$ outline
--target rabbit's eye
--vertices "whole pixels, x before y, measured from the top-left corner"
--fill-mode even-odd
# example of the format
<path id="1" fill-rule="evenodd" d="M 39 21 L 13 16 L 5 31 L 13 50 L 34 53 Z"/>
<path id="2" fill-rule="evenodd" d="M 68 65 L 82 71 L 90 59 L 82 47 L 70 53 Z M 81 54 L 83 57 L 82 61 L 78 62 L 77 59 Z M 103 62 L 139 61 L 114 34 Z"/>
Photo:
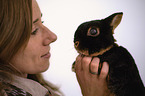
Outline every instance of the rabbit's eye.
<path id="1" fill-rule="evenodd" d="M 92 37 L 98 36 L 100 32 L 99 33 L 99 28 L 95 28 L 91 27 L 92 28 L 89 28 L 87 35 L 90 36 L 94 36 Z"/>
<path id="2" fill-rule="evenodd" d="M 92 35 L 96 35 L 97 34 L 97 30 L 95 28 L 91 28 L 93 29 L 90 29 L 90 34 Z"/>

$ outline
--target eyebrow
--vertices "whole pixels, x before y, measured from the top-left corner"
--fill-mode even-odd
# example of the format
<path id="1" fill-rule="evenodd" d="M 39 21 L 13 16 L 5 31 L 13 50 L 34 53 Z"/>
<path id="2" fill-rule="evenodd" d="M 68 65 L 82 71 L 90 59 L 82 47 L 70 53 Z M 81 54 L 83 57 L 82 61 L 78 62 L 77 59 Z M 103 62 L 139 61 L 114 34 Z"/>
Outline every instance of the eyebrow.
<path id="1" fill-rule="evenodd" d="M 38 19 L 40 18 L 37 18 L 37 19 L 32 22 L 35 23 L 40 20 Z M 42 18 L 42 14 L 41 12 L 41 16 Z"/>

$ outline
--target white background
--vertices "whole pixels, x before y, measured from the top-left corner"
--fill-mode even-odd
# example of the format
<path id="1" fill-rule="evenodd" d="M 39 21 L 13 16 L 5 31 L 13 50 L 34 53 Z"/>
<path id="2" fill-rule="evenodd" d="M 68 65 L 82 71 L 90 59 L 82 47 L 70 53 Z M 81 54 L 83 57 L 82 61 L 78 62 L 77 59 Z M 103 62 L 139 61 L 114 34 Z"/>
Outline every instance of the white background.
<path id="1" fill-rule="evenodd" d="M 144 32 L 145 24 L 145 0 L 37 0 L 43 15 L 42 20 L 44 21 L 44 25 L 45 25 L 58 36 L 58 40 L 55 43 L 51 44 L 51 54 L 52 54 L 50 62 L 50 68 L 44 73 L 45 79 L 50 81 L 59 86 L 66 96 L 81 96 L 81 92 L 78 84 L 76 80 L 75 74 L 71 71 L 71 66 L 75 59 L 77 55 L 77 54 L 73 46 L 73 39 L 74 33 L 78 26 L 83 22 L 91 20 L 100 19 L 104 18 L 116 12 L 122 12 L 124 13 L 123 18 L 120 24 L 115 31 L 115 35 L 114 35 L 117 40 L 118 44 L 123 46 L 129 50 L 129 51 L 135 59 L 142 79 L 145 85 L 145 70 L 144 72 L 145 66 L 145 30 Z"/>

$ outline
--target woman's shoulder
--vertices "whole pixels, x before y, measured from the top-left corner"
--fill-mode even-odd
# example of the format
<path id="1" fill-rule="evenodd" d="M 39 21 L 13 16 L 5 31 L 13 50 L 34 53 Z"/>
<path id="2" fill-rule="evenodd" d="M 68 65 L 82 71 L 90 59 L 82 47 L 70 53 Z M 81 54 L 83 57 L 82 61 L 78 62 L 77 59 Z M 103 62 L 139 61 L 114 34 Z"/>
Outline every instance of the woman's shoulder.
<path id="1" fill-rule="evenodd" d="M 3 96 L 33 96 L 31 94 L 27 92 L 22 89 L 17 87 L 14 85 L 7 83 L 8 84 L 4 83 L 2 84 L 8 87 L 4 88 L 2 92 L 3 92 Z"/>
<path id="2" fill-rule="evenodd" d="M 26 79 L 18 76 L 12 75 L 12 78 L 14 79 L 11 80 L 7 78 L 5 78 L 1 76 L 0 79 L 0 96 L 46 96 L 44 95 L 49 96 L 47 95 L 46 94 L 48 90 L 44 88 L 41 86 L 40 85 L 40 84 L 32 80 Z"/>

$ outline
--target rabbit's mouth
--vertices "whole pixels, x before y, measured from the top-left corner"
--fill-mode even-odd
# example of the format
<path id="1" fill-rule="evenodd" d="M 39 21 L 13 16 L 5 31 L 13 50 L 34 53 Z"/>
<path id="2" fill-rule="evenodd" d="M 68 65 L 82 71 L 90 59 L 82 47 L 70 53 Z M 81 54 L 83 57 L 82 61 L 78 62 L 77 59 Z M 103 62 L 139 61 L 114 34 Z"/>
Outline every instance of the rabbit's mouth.
<path id="1" fill-rule="evenodd" d="M 89 50 L 78 50 L 76 49 L 79 54 L 82 55 L 86 56 L 90 56 L 89 52 L 87 51 Z"/>
<path id="2" fill-rule="evenodd" d="M 80 46 L 80 42 L 78 41 L 77 40 L 74 44 L 74 46 L 78 53 L 82 55 L 89 56 L 90 55 L 88 49 L 83 49 L 79 48 Z"/>
<path id="3" fill-rule="evenodd" d="M 92 50 L 86 49 L 88 48 L 84 49 L 81 49 L 77 46 L 75 46 L 75 48 L 79 54 L 87 56 L 98 56 L 103 54 L 109 50 L 114 46 L 112 45 L 106 48 L 107 49 L 102 49 L 98 52 Z"/>

